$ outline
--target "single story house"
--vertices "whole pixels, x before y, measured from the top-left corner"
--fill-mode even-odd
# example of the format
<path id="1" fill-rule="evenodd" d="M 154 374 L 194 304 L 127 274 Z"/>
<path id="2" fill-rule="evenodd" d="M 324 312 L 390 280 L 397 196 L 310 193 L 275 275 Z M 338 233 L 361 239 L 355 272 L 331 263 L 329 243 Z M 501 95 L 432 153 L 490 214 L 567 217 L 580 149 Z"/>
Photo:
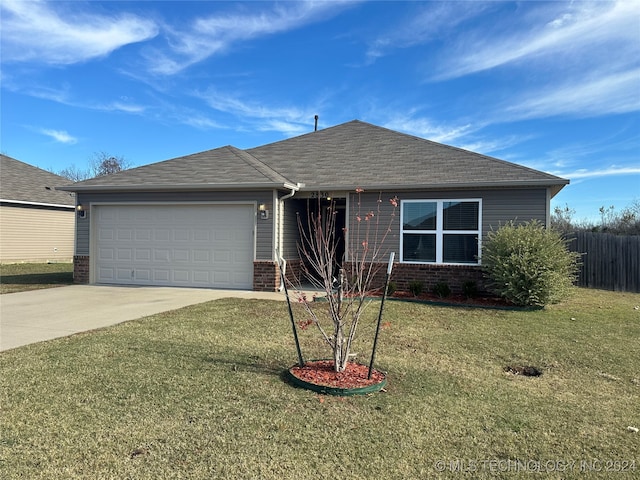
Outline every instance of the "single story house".
<path id="1" fill-rule="evenodd" d="M 386 246 L 397 254 L 393 278 L 401 289 L 413 280 L 422 280 L 427 287 L 442 280 L 458 292 L 465 281 L 481 281 L 481 245 L 488 232 L 511 220 L 522 221 L 536 219 L 549 226 L 550 200 L 570 181 L 533 169 L 355 120 L 343 124 L 247 150 L 227 146 L 76 183 L 61 190 L 75 192 L 80 212 L 76 226 L 75 278 L 78 282 L 104 284 L 153 285 L 248 289 L 271 291 L 280 288 L 278 253 L 287 260 L 287 275 L 296 275 L 300 261 L 297 246 L 300 240 L 297 214 L 306 215 L 309 203 L 315 208 L 332 198 L 338 213 L 336 227 L 338 241 L 345 242 L 341 232 L 350 233 L 356 209 L 365 212 L 381 207 L 383 216 L 392 210 L 387 198 L 398 197 L 398 214 L 393 218 Z"/>
<path id="2" fill-rule="evenodd" d="M 62 177 L 4 155 L 0 155 L 0 263 L 43 262 L 70 262 L 74 256 L 75 222 L 75 196 L 67 192 L 57 191 L 54 187 L 71 182 Z"/>

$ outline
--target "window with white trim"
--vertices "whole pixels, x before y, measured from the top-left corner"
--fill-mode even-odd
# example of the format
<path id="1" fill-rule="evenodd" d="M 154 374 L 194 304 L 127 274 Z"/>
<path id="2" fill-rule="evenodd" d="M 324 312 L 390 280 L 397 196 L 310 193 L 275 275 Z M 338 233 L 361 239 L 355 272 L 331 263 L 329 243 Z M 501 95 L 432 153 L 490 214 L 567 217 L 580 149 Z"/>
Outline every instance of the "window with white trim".
<path id="1" fill-rule="evenodd" d="M 481 199 L 461 199 L 459 200 L 402 200 L 401 205 L 401 261 L 407 263 L 468 264 L 480 264 L 481 228 Z"/>

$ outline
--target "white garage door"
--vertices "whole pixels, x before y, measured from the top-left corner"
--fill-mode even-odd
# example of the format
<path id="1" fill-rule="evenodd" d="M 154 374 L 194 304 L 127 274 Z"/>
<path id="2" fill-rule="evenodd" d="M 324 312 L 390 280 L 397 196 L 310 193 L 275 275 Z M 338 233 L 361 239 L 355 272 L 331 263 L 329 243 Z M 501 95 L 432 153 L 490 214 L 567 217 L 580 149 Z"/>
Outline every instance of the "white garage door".
<path id="1" fill-rule="evenodd" d="M 113 206 L 101 205 L 93 210 L 96 237 L 96 283 L 249 289 L 253 286 L 254 229 L 255 209 L 250 205 L 167 205 Z"/>

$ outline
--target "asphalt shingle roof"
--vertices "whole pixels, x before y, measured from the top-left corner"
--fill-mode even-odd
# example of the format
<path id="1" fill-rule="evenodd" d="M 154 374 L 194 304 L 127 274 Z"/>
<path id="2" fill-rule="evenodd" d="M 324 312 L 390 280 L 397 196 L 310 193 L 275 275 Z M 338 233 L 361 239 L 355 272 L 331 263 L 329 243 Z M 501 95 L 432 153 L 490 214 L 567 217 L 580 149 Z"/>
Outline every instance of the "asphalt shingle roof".
<path id="1" fill-rule="evenodd" d="M 96 189 L 101 187 L 117 189 L 162 187 L 185 188 L 234 186 L 262 186 L 271 188 L 302 183 L 306 190 L 318 189 L 347 190 L 355 187 L 404 189 L 415 188 L 462 188 L 474 186 L 556 186 L 558 190 L 569 181 L 550 174 L 487 156 L 355 120 L 343 124 L 255 148 L 243 150 L 228 146 L 77 183 L 70 190 Z"/>
<path id="2" fill-rule="evenodd" d="M 369 187 L 396 186 L 406 188 L 410 186 L 423 187 L 486 185 L 529 182 L 554 183 L 562 179 L 542 172 L 487 156 L 394 131 L 356 120 L 347 123 L 279 142 L 247 150 L 251 154 L 287 177 L 303 183 L 308 187 Z"/>
<path id="3" fill-rule="evenodd" d="M 215 149 L 189 155 L 119 172 L 114 174 L 98 177 L 76 183 L 73 187 L 125 187 L 133 189 L 141 189 L 157 187 L 176 189 L 188 189 L 200 187 L 222 188 L 232 186 L 252 188 L 260 187 L 273 188 L 277 185 L 282 186 L 289 181 L 281 175 L 246 152 L 231 145 Z"/>
<path id="4" fill-rule="evenodd" d="M 0 154 L 0 199 L 7 201 L 54 205 L 75 205 L 75 198 L 67 192 L 55 190 L 55 187 L 72 183 L 68 179 L 25 163 L 7 156 Z"/>

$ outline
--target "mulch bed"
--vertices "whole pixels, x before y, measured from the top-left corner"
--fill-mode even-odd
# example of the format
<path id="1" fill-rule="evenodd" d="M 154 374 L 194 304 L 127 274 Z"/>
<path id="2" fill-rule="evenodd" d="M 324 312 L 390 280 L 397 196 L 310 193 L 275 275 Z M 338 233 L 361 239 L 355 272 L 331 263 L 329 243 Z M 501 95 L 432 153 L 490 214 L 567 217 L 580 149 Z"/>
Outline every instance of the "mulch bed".
<path id="1" fill-rule="evenodd" d="M 409 292 L 400 291 L 396 291 L 388 298 L 393 298 L 405 300 L 411 300 L 465 306 L 474 306 L 500 308 L 511 308 L 516 306 L 514 304 L 502 298 L 493 296 L 477 296 L 469 298 L 462 295 L 450 295 L 446 297 L 440 297 L 431 293 L 422 293 L 416 296 Z"/>
<path id="2" fill-rule="evenodd" d="M 335 372 L 333 369 L 334 362 L 331 360 L 318 360 L 316 361 L 309 361 L 305 363 L 304 367 L 294 366 L 289 371 L 292 375 L 301 380 L 316 385 L 344 389 L 361 388 L 381 383 L 385 378 L 384 374 L 374 369 L 372 372 L 371 380 L 367 378 L 368 374 L 368 366 L 362 365 L 350 361 L 343 372 Z"/>

